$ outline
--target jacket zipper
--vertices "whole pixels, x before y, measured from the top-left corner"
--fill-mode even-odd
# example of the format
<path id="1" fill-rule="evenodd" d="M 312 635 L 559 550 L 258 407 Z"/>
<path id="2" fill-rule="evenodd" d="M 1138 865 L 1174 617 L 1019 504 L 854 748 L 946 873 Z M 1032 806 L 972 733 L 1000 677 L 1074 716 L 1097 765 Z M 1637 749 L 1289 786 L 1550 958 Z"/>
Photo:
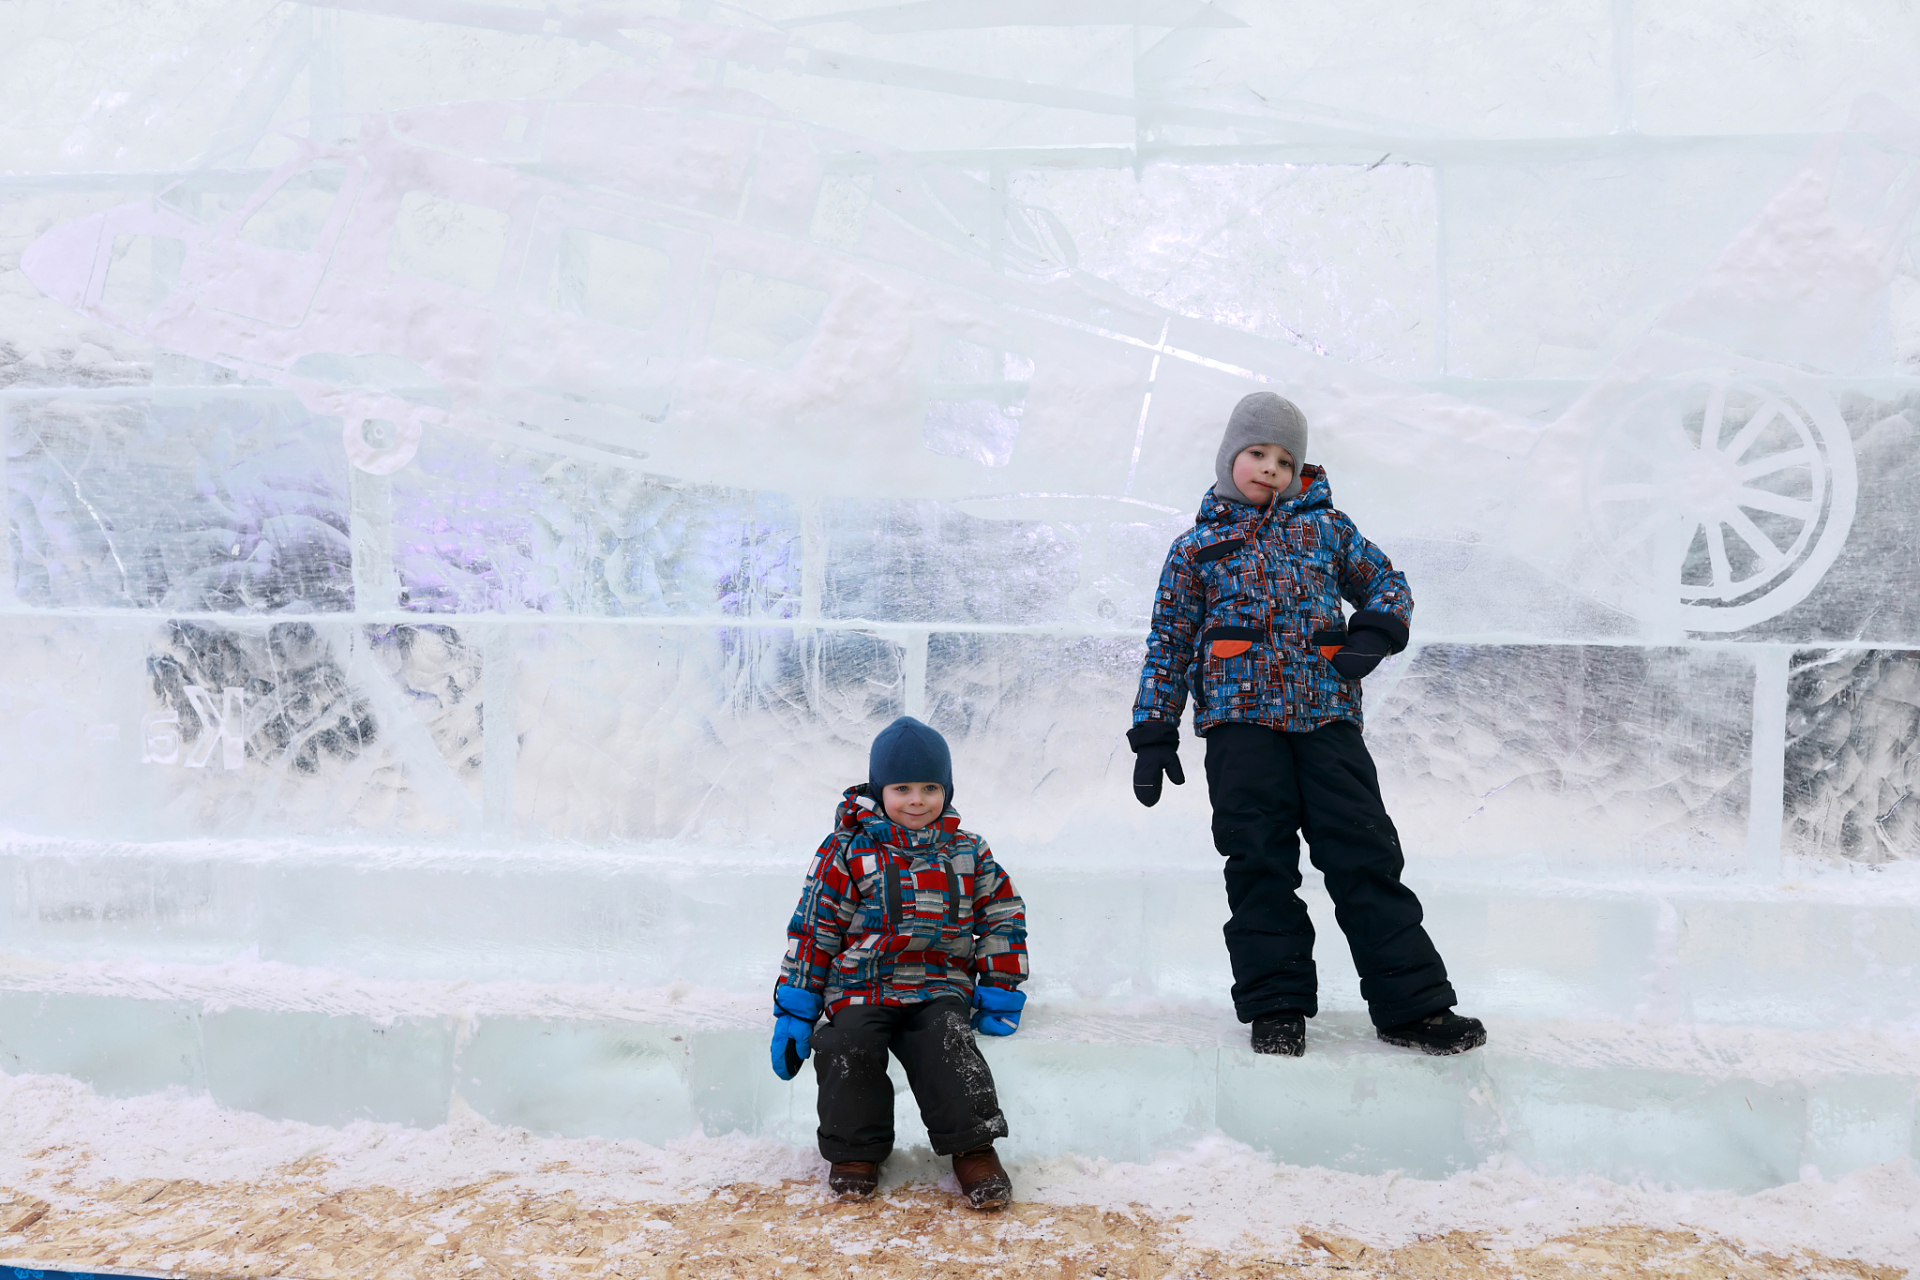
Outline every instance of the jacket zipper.
<path id="1" fill-rule="evenodd" d="M 1278 499 L 1263 509 L 1246 538 L 1246 552 L 1252 556 L 1260 582 L 1265 608 L 1262 620 L 1265 632 L 1269 661 L 1273 661 L 1276 644 L 1274 621 L 1277 607 L 1259 541 L 1271 515 L 1278 510 Z M 1195 670 L 1198 677 L 1191 680 L 1191 692 L 1194 699 L 1196 713 L 1203 715 L 1207 712 L 1206 691 L 1206 656 L 1203 644 L 1196 655 Z M 1202 621 L 1203 626 L 1213 603 L 1210 599 L 1203 601 Z"/>
<path id="2" fill-rule="evenodd" d="M 894 867 L 891 853 L 883 846 L 881 850 L 883 910 L 885 914 L 886 933 L 896 935 L 900 932 L 903 922 L 903 912 L 898 870 Z"/>

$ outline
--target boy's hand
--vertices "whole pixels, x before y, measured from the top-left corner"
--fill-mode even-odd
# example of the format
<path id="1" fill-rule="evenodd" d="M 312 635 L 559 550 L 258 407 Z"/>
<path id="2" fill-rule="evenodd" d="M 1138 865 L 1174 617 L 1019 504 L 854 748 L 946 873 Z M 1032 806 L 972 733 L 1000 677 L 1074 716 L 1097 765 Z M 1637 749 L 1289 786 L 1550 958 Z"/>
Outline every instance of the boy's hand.
<path id="1" fill-rule="evenodd" d="M 822 999 L 819 995 L 783 985 L 776 986 L 775 1001 L 777 1018 L 771 1046 L 771 1061 L 774 1072 L 781 1080 L 792 1080 L 811 1053 L 810 1037 L 813 1024 L 821 1012 Z"/>
<path id="2" fill-rule="evenodd" d="M 1329 661 L 1344 679 L 1358 680 L 1375 669 L 1383 658 L 1404 649 L 1409 639 L 1407 625 L 1392 615 L 1381 611 L 1360 610 L 1348 622 L 1349 637 L 1345 645 L 1330 655 Z"/>
<path id="3" fill-rule="evenodd" d="M 1370 673 L 1391 652 L 1388 637 L 1379 631 L 1370 628 L 1350 631 L 1348 643 L 1333 653 L 1330 660 L 1336 671 L 1345 679 L 1358 680 Z"/>
<path id="4" fill-rule="evenodd" d="M 1017 1029 L 1026 997 L 1019 991 L 985 983 L 977 983 L 974 989 L 973 998 L 974 1011 L 970 1023 L 978 1033 L 995 1036 L 1012 1035 Z"/>
<path id="5" fill-rule="evenodd" d="M 1152 807 L 1161 798 L 1163 774 L 1176 785 L 1184 785 L 1184 773 L 1178 757 L 1178 726 L 1164 722 L 1144 721 L 1128 731 L 1127 738 L 1136 756 L 1133 785 L 1136 798 L 1143 806 Z"/>

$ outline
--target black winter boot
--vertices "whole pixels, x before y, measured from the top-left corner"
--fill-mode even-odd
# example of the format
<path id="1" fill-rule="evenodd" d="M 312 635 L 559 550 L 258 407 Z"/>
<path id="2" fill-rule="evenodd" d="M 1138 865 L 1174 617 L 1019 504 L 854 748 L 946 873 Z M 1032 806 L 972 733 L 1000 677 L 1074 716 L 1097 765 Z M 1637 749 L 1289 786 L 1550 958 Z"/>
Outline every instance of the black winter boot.
<path id="1" fill-rule="evenodd" d="M 1377 1029 L 1378 1038 L 1386 1043 L 1420 1050 L 1432 1055 L 1451 1055 L 1481 1046 L 1486 1042 L 1486 1031 L 1483 1023 L 1476 1019 L 1457 1015 L 1449 1009 L 1408 1023 Z"/>
<path id="2" fill-rule="evenodd" d="M 1251 1047 L 1256 1054 L 1303 1057 L 1305 1046 L 1305 1019 L 1302 1014 L 1292 1011 L 1283 1011 L 1276 1014 L 1257 1018 L 1252 1022 Z"/>

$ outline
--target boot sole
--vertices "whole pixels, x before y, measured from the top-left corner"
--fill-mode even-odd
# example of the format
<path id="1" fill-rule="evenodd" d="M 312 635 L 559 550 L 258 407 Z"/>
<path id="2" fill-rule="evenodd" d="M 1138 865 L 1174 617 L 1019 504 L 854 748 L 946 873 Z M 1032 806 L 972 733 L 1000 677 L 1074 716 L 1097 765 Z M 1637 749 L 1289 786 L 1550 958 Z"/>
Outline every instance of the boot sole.
<path id="1" fill-rule="evenodd" d="M 861 1202 L 872 1198 L 877 1193 L 877 1186 L 868 1188 L 830 1189 L 839 1201 L 845 1203 Z"/>
<path id="2" fill-rule="evenodd" d="M 965 1197 L 970 1208 L 979 1211 L 997 1210 L 1006 1207 L 1011 1201 L 1011 1188 L 982 1189 Z"/>
<path id="3" fill-rule="evenodd" d="M 1387 1044 L 1417 1050 L 1432 1056 L 1453 1056 L 1485 1045 L 1487 1036 L 1483 1033 L 1467 1041 L 1453 1045 L 1432 1045 L 1409 1038 L 1379 1034 L 1378 1039 Z"/>
<path id="4" fill-rule="evenodd" d="M 1279 1056 L 1304 1057 L 1305 1047 L 1304 1043 L 1297 1046 L 1284 1044 L 1272 1045 L 1265 1045 L 1255 1044 L 1251 1046 L 1253 1052 L 1260 1055 L 1269 1056 Z"/>

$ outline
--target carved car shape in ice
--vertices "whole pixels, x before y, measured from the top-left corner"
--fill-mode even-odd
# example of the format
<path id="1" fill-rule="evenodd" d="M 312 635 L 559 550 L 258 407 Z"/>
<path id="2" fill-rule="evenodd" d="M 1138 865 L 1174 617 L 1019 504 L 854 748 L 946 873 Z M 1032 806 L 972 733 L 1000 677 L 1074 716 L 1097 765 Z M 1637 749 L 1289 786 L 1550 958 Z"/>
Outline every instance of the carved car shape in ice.
<path id="1" fill-rule="evenodd" d="M 353 463 L 377 474 L 406 465 L 424 429 L 455 421 L 490 435 L 531 434 L 675 473 L 712 466 L 713 426 L 698 419 L 719 400 L 819 416 L 849 392 L 821 382 L 855 376 L 890 410 L 921 408 L 924 441 L 936 455 L 1001 466 L 1008 461 L 1032 362 L 994 342 L 993 298 L 1070 269 L 1070 245 L 1051 214 L 1018 208 L 1004 218 L 986 186 L 957 172 L 909 167 L 867 143 L 785 123 L 770 103 L 718 90 L 706 102 L 586 101 L 479 104 L 357 118 L 355 140 L 335 146 L 295 138 L 300 154 L 244 193 L 218 175 L 179 182 L 150 204 L 124 205 L 47 234 L 27 252 L 24 269 L 51 296 L 126 331 L 295 391 L 313 413 L 339 417 Z M 902 334 L 876 340 L 850 315 L 876 303 L 904 308 Z M 811 459 L 812 448 L 776 437 L 751 442 L 777 458 L 770 477 Z M 867 226 L 874 203 L 900 216 L 883 228 Z"/>
<path id="2" fill-rule="evenodd" d="M 1405 531 L 1486 541 L 1662 628 L 1737 631 L 1803 600 L 1836 557 L 1851 523 L 1855 485 L 1847 432 L 1821 383 L 1793 363 L 1809 320 L 1724 263 L 1560 419 L 1547 427 L 1374 377 L 1282 345 L 1149 305 L 1075 269 L 1072 243 L 1052 214 L 1002 200 L 983 182 L 843 134 L 798 123 L 753 94 L 619 74 L 562 101 L 478 103 L 355 118 L 352 139 L 335 144 L 296 139 L 299 154 L 249 190 L 214 175 L 53 230 L 27 250 L 22 267 L 45 292 L 96 319 L 295 392 L 313 413 L 339 418 L 352 463 L 377 474 L 406 465 L 426 431 L 445 426 L 692 479 L 753 487 L 916 494 L 992 515 L 1074 512 L 1105 518 L 1189 509 L 1224 410 L 1246 388 L 1274 382 L 1305 406 L 1332 455 L 1363 461 Z M 1861 265 L 1896 233 L 1884 227 L 1827 263 L 1817 230 L 1834 222 L 1814 166 L 1728 252 L 1777 256 L 1845 277 L 1827 312 L 1859 311 L 1887 267 Z M 1757 309 L 1774 327 L 1756 343 L 1740 325 Z"/>

